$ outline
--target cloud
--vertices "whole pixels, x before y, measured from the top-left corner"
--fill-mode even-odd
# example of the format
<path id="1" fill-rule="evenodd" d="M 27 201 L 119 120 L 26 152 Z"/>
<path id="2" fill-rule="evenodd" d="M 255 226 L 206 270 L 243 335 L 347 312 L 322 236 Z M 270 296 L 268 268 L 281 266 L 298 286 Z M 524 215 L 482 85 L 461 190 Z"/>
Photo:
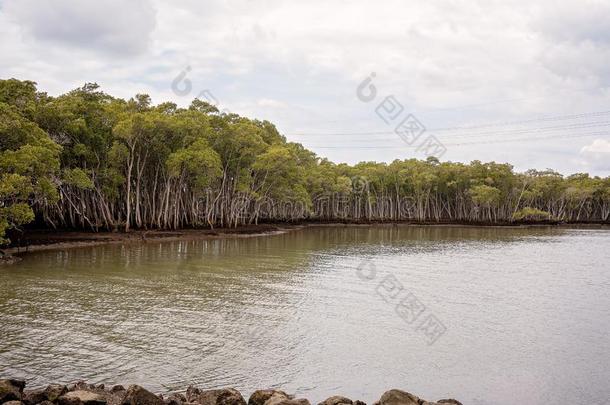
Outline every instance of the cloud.
<path id="1" fill-rule="evenodd" d="M 512 162 L 518 169 L 553 167 L 565 173 L 582 170 L 583 142 L 604 137 L 610 113 L 563 120 L 565 116 L 609 110 L 610 98 L 610 4 L 605 0 L 518 0 L 507 2 L 496 0 L 431 0 L 419 3 L 391 0 L 373 5 L 367 0 L 288 2 L 284 0 L 144 0 L 95 2 L 76 0 L 0 0 L 0 76 L 36 80 L 40 89 L 56 95 L 93 80 L 114 96 L 128 98 L 137 93 L 150 93 L 154 102 L 169 100 L 184 106 L 205 89 L 213 93 L 223 107 L 240 114 L 273 121 L 289 140 L 302 142 L 319 154 L 337 161 L 378 160 L 419 157 L 413 149 L 402 148 L 398 138 L 390 143 L 391 129 L 374 113 L 377 101 L 364 104 L 355 97 L 356 86 L 373 71 L 377 73 L 374 83 L 381 98 L 392 94 L 428 128 L 483 126 L 485 130 L 438 133 L 441 140 L 453 144 L 464 141 L 463 145 L 449 147 L 445 158 L 460 161 L 475 159 Z M 171 83 L 188 66 L 192 91 L 185 95 L 172 92 Z M 389 131 L 390 135 L 359 137 L 296 135 L 300 133 L 368 132 Z M 530 121 L 527 125 L 484 126 L 490 123 Z M 516 138 L 520 142 L 496 143 L 500 138 Z M 535 121 L 548 116 L 559 118 Z M 315 149 L 316 144 L 331 147 Z"/>
<path id="2" fill-rule="evenodd" d="M 591 0 L 584 0 L 580 2 L 558 2 L 549 7 L 541 7 L 538 11 L 537 16 L 532 19 L 531 26 L 533 33 L 540 34 L 540 41 L 544 47 L 541 51 L 539 59 L 547 69 L 568 80 L 578 80 L 596 85 L 610 86 L 610 67 L 607 62 L 610 57 L 610 27 L 608 23 L 610 19 L 610 5 L 607 1 Z"/>
<path id="3" fill-rule="evenodd" d="M 544 7 L 540 9 L 540 13 L 538 17 L 535 21 L 534 28 L 549 37 L 556 40 L 575 43 L 582 42 L 590 42 L 602 44 L 610 44 L 610 30 L 607 23 L 610 19 L 610 3 L 605 1 L 593 0 L 584 0 L 577 3 L 567 2 L 555 2 L 552 7 Z"/>
<path id="4" fill-rule="evenodd" d="M 603 139 L 596 139 L 590 144 L 585 146 L 580 150 L 581 162 L 585 167 L 592 168 L 597 171 L 601 171 L 610 172 L 610 141 Z"/>
<path id="5" fill-rule="evenodd" d="M 119 0 L 91 1 L 71 0 L 8 0 L 3 3 L 3 9 L 19 26 L 25 33 L 35 40 L 44 43 L 110 53 L 114 55 L 130 55 L 144 52 L 150 44 L 150 36 L 155 26 L 155 12 L 149 0 L 131 0 L 126 2 Z"/>
<path id="6" fill-rule="evenodd" d="M 581 150 L 581 153 L 594 154 L 609 154 L 604 156 L 610 160 L 610 141 L 602 139 L 596 139 L 589 145 L 584 146 Z"/>

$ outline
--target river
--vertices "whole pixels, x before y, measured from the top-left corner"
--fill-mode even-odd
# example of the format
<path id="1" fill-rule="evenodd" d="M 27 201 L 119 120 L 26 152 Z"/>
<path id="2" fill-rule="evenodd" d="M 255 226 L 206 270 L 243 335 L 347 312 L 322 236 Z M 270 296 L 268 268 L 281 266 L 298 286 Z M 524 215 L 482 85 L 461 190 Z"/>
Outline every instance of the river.
<path id="1" fill-rule="evenodd" d="M 309 227 L 283 234 L 256 237 L 111 245 L 31 253 L 16 265 L 0 267 L 0 376 L 26 377 L 29 387 L 83 379 L 97 383 L 137 383 L 157 392 L 178 391 L 193 383 L 203 388 L 233 386 L 248 396 L 254 389 L 276 387 L 316 402 L 336 393 L 371 403 L 387 389 L 400 388 L 432 400 L 454 396 L 465 404 L 486 405 L 561 403 L 603 404 L 610 396 L 610 229 L 379 226 Z"/>

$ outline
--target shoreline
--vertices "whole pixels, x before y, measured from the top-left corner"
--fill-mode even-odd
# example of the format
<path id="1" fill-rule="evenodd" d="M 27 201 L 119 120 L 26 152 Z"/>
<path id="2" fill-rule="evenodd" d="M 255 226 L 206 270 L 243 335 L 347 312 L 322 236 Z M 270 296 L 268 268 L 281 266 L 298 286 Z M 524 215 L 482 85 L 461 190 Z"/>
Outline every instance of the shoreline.
<path id="1" fill-rule="evenodd" d="M 410 221 L 333 221 L 306 221 L 294 223 L 266 223 L 255 225 L 249 225 L 232 228 L 164 230 L 133 230 L 129 232 L 116 232 L 102 231 L 37 229 L 27 230 L 16 240 L 6 248 L 0 250 L 6 256 L 0 258 L 0 264 L 12 264 L 28 253 L 105 245 L 156 242 L 243 238 L 277 235 L 310 227 L 357 227 L 380 226 L 406 226 L 504 228 L 554 227 L 563 228 L 610 229 L 610 223 L 606 222 L 566 223 L 550 222 L 546 221 L 536 222 L 495 223 L 455 221 L 450 222 Z"/>
<path id="2" fill-rule="evenodd" d="M 303 398 L 298 398 L 278 389 L 260 389 L 255 391 L 249 396 L 247 401 L 237 389 L 233 388 L 208 389 L 203 390 L 191 385 L 185 391 L 160 394 L 155 394 L 138 385 L 130 385 L 126 388 L 122 385 L 105 386 L 104 384 L 89 384 L 84 381 L 68 384 L 51 384 L 44 388 L 25 389 L 26 381 L 19 379 L 10 379 L 0 379 L 0 404 L 7 405 L 160 405 L 311 405 L 310 400 Z M 373 405 L 431 405 L 444 404 L 463 405 L 455 399 L 441 399 L 435 402 L 428 401 L 408 392 L 397 389 L 392 389 L 383 393 Z M 333 395 L 317 405 L 368 405 L 360 400 L 353 400 L 341 395 Z"/>
<path id="3" fill-rule="evenodd" d="M 246 238 L 280 234 L 303 228 L 303 225 L 292 225 L 276 226 L 264 224 L 262 225 L 233 228 L 202 229 L 164 230 L 135 230 L 128 232 L 112 232 L 104 231 L 100 232 L 68 230 L 32 230 L 24 233 L 24 238 L 19 240 L 22 244 L 17 246 L 13 244 L 2 250 L 5 254 L 18 257 L 28 253 L 43 251 L 68 249 L 103 245 L 141 243 L 162 241 L 161 242 L 188 240 L 202 240 L 236 238 Z"/>

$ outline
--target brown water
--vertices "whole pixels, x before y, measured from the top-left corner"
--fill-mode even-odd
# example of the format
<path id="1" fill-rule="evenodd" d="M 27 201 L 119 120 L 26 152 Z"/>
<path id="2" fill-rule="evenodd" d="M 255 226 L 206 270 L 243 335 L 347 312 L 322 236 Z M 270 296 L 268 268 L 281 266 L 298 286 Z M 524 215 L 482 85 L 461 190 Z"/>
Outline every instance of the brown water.
<path id="1" fill-rule="evenodd" d="M 380 226 L 311 228 L 280 235 L 238 239 L 114 245 L 32 254 L 15 266 L 0 268 L 0 376 L 26 377 L 30 386 L 83 379 L 98 383 L 137 383 L 159 392 L 185 389 L 191 383 L 204 388 L 234 386 L 247 395 L 257 388 L 278 387 L 316 402 L 336 393 L 371 403 L 389 388 L 402 388 L 432 400 L 453 396 L 468 404 L 607 403 L 610 393 L 610 231 L 548 228 L 515 229 L 495 228 Z"/>

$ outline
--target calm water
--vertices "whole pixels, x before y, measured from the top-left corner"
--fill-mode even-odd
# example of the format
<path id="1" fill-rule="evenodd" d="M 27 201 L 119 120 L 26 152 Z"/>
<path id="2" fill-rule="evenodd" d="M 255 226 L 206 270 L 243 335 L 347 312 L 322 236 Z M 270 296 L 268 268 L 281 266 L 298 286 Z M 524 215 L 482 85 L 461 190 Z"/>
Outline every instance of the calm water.
<path id="1" fill-rule="evenodd" d="M 607 403 L 610 393 L 610 231 L 544 228 L 529 229 L 383 226 L 375 227 L 311 228 L 280 235 L 240 239 L 174 242 L 98 247 L 32 254 L 17 265 L 0 269 L 0 376 L 23 376 L 33 385 L 84 379 L 93 382 L 138 383 L 158 392 L 180 390 L 192 383 L 204 388 L 234 386 L 247 395 L 257 388 L 278 387 L 316 401 L 337 393 L 372 403 L 388 388 L 402 388 L 432 400 L 453 396 L 468 404 Z"/>

